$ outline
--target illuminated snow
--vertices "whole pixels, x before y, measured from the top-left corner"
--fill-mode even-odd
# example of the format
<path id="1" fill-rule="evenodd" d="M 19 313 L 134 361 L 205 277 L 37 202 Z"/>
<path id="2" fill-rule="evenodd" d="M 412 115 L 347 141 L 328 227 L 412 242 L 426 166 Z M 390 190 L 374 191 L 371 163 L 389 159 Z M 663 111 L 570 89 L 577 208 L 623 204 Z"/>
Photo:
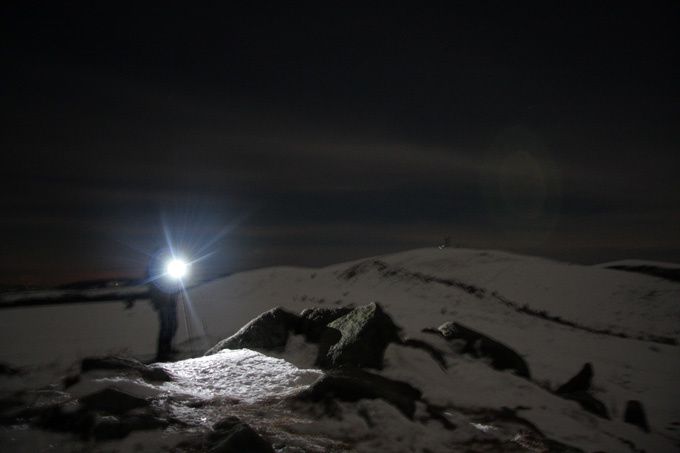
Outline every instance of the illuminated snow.
<path id="1" fill-rule="evenodd" d="M 176 394 L 185 394 L 201 398 L 227 397 L 250 403 L 284 396 L 314 382 L 323 373 L 312 369 L 300 369 L 282 359 L 270 357 L 248 349 L 225 350 L 213 355 L 171 363 L 160 364 L 163 368 L 172 374 L 175 380 L 165 384 L 160 388 Z"/>

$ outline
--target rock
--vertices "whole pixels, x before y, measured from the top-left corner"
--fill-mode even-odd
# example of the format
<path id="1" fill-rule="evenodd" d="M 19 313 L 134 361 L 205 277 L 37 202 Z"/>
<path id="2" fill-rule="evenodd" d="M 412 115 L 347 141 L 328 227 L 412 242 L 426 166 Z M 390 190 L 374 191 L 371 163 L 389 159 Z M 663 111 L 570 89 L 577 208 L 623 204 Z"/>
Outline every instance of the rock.
<path id="1" fill-rule="evenodd" d="M 357 368 L 341 368 L 330 372 L 324 375 L 308 388 L 299 394 L 296 398 L 305 401 L 324 401 L 328 399 L 338 399 L 344 401 L 357 401 L 361 399 L 381 399 L 391 404 L 401 411 L 407 417 L 412 419 L 415 412 L 415 404 L 421 397 L 421 392 L 407 383 L 389 379 Z"/>
<path id="2" fill-rule="evenodd" d="M 232 416 L 218 422 L 214 425 L 215 432 L 210 437 L 214 444 L 212 448 L 208 450 L 211 453 L 274 453 L 274 450 L 269 442 L 264 439 L 258 434 L 248 425 L 242 422 L 236 417 Z"/>
<path id="3" fill-rule="evenodd" d="M 605 405 L 597 399 L 589 392 L 594 374 L 593 366 L 589 363 L 585 363 L 579 372 L 565 383 L 558 388 L 555 393 L 565 399 L 576 401 L 583 409 L 603 418 L 610 419 Z"/>
<path id="4" fill-rule="evenodd" d="M 560 394 L 564 399 L 575 401 L 585 410 L 605 419 L 610 419 L 605 405 L 588 392 L 580 391 L 570 393 Z"/>
<path id="5" fill-rule="evenodd" d="M 649 426 L 644 408 L 641 402 L 636 400 L 631 400 L 626 403 L 626 407 L 624 415 L 624 421 L 637 426 L 646 432 L 650 432 Z"/>
<path id="6" fill-rule="evenodd" d="M 523 358 L 516 352 L 509 347 L 483 334 L 456 322 L 447 322 L 438 328 L 439 333 L 445 338 L 450 341 L 461 340 L 463 345 L 459 352 L 466 354 L 470 354 L 476 357 L 482 357 L 491 359 L 491 365 L 494 369 L 501 370 L 512 370 L 515 374 L 530 379 L 529 367 Z"/>
<path id="7" fill-rule="evenodd" d="M 214 354 L 224 349 L 237 349 L 246 348 L 255 350 L 274 351 L 280 352 L 284 349 L 288 339 L 290 331 L 297 331 L 300 323 L 300 318 L 296 315 L 286 311 L 279 307 L 277 307 L 258 316 L 243 327 L 236 333 L 230 337 L 221 341 L 207 351 L 205 355 L 209 355 Z"/>
<path id="8" fill-rule="evenodd" d="M 0 376 L 14 376 L 20 374 L 19 370 L 4 363 L 0 363 Z"/>
<path id="9" fill-rule="evenodd" d="M 127 426 L 121 423 L 118 417 L 110 415 L 98 415 L 93 418 L 91 430 L 90 429 L 91 436 L 98 440 L 120 439 L 126 437 L 130 432 Z"/>
<path id="10" fill-rule="evenodd" d="M 422 340 L 409 338 L 402 341 L 402 345 L 426 351 L 440 366 L 443 369 L 447 369 L 447 366 L 444 353 L 440 350 L 434 346 Z"/>
<path id="11" fill-rule="evenodd" d="M 594 374 L 592 365 L 590 363 L 586 363 L 578 373 L 568 381 L 557 389 L 556 393 L 562 395 L 577 392 L 586 392 L 590 390 L 591 382 Z"/>
<path id="12" fill-rule="evenodd" d="M 149 406 L 150 402 L 145 399 L 134 396 L 114 388 L 107 388 L 97 392 L 83 397 L 79 400 L 83 407 L 92 411 L 101 411 L 112 414 L 121 414 L 137 408 Z"/>
<path id="13" fill-rule="evenodd" d="M 310 309 L 305 309 L 301 314 L 300 333 L 304 334 L 307 341 L 318 343 L 327 325 L 350 312 L 352 309 L 348 307 L 315 307 Z"/>
<path id="14" fill-rule="evenodd" d="M 165 382 L 173 380 L 170 374 L 163 369 L 157 366 L 150 366 L 136 360 L 129 358 L 110 356 L 105 357 L 97 357 L 85 358 L 81 363 L 81 371 L 85 372 L 93 370 L 113 370 L 132 371 L 140 374 L 141 377 L 148 381 Z"/>
<path id="15" fill-rule="evenodd" d="M 81 433 L 84 437 L 89 433 L 93 423 L 93 415 L 84 411 L 77 405 L 66 404 L 64 405 L 52 406 L 40 409 L 34 414 L 33 424 L 45 429 L 55 431 L 63 431 Z"/>
<path id="16" fill-rule="evenodd" d="M 355 308 L 345 315 L 328 324 L 321 337 L 317 364 L 324 368 L 337 368 L 341 366 L 367 367 L 381 370 L 385 350 L 390 342 L 400 342 L 399 333 L 400 329 L 396 326 L 389 315 L 385 313 L 377 303 L 374 302 L 364 306 Z"/>

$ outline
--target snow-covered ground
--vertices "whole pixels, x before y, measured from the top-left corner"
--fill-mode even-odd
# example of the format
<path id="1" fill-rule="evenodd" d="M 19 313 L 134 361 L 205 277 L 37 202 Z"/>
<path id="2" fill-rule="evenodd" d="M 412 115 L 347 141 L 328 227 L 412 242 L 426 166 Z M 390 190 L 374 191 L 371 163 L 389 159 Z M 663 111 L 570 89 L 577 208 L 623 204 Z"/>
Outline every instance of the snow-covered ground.
<path id="1" fill-rule="evenodd" d="M 285 435 L 321 439 L 307 447 L 335 445 L 363 451 L 436 451 L 493 430 L 507 430 L 509 438 L 516 434 L 511 427 L 472 425 L 464 414 L 512 408 L 550 438 L 586 451 L 634 451 L 632 446 L 650 452 L 678 451 L 680 438 L 680 284 L 656 277 L 593 266 L 584 266 L 494 251 L 458 249 L 422 249 L 317 269 L 271 268 L 236 274 L 190 290 L 186 303 L 189 322 L 181 321 L 177 341 L 186 350 L 200 351 L 233 333 L 257 315 L 277 305 L 295 312 L 314 306 L 362 305 L 377 300 L 409 337 L 435 342 L 441 340 L 421 330 L 453 320 L 493 337 L 521 354 L 530 367 L 532 382 L 491 368 L 481 361 L 464 356 L 447 356 L 448 370 L 443 370 L 424 352 L 393 345 L 386 352 L 385 376 L 406 381 L 423 391 L 426 400 L 452 409 L 448 416 L 460 428 L 450 433 L 434 422 L 418 424 L 405 419 L 395 408 L 379 400 L 340 404 L 349 415 L 340 420 L 322 419 L 318 414 L 291 413 L 283 408 L 262 416 L 262 401 L 276 400 L 309 384 L 318 371 L 309 369 L 313 352 L 294 336 L 285 356 L 291 363 L 245 350 L 163 365 L 179 379 L 154 387 L 153 392 L 185 398 L 217 398 L 238 400 L 238 413 L 270 437 Z M 0 311 L 0 362 L 31 369 L 36 383 L 55 379 L 80 358 L 110 352 L 131 354 L 144 359 L 153 355 L 157 327 L 154 313 L 146 303 L 138 302 L 129 310 L 121 303 L 7 309 Z M 594 395 L 605 404 L 612 420 L 604 420 L 549 392 L 573 376 L 587 361 L 595 367 Z M 622 421 L 625 402 L 636 399 L 644 404 L 652 431 L 648 434 Z M 179 406 L 195 422 L 212 423 L 217 413 Z M 16 378 L 2 378 L 8 391 L 21 387 Z M 370 428 L 360 410 L 372 419 Z M 187 330 L 197 337 L 188 341 Z"/>

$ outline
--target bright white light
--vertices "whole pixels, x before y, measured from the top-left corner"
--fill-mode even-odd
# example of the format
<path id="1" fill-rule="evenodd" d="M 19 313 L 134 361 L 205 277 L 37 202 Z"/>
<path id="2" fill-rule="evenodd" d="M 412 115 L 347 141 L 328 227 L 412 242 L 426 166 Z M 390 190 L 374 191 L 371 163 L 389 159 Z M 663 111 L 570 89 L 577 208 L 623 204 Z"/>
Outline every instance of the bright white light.
<path id="1" fill-rule="evenodd" d="M 180 279 L 186 275 L 188 270 L 188 266 L 187 263 L 180 259 L 173 259 L 169 261 L 166 267 L 166 271 L 169 276 L 176 279 Z"/>

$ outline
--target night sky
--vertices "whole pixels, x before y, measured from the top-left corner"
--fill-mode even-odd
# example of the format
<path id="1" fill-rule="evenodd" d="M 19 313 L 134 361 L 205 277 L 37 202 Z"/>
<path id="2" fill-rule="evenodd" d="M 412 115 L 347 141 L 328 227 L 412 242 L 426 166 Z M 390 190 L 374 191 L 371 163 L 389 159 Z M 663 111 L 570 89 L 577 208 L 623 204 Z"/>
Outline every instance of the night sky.
<path id="1" fill-rule="evenodd" d="M 191 257 L 212 253 L 200 266 L 214 274 L 271 265 L 321 265 L 412 248 L 436 246 L 448 235 L 453 246 L 500 249 L 584 263 L 630 258 L 680 261 L 680 66 L 678 58 L 680 2 L 499 2 L 385 3 L 380 7 L 321 2 L 293 9 L 291 1 L 239 9 L 230 2 L 159 2 L 158 8 L 123 2 L 16 2 L 3 2 L 0 77 L 2 127 L 0 283 L 52 283 L 117 276 L 141 276 L 149 252 L 164 241 L 164 228 Z"/>

